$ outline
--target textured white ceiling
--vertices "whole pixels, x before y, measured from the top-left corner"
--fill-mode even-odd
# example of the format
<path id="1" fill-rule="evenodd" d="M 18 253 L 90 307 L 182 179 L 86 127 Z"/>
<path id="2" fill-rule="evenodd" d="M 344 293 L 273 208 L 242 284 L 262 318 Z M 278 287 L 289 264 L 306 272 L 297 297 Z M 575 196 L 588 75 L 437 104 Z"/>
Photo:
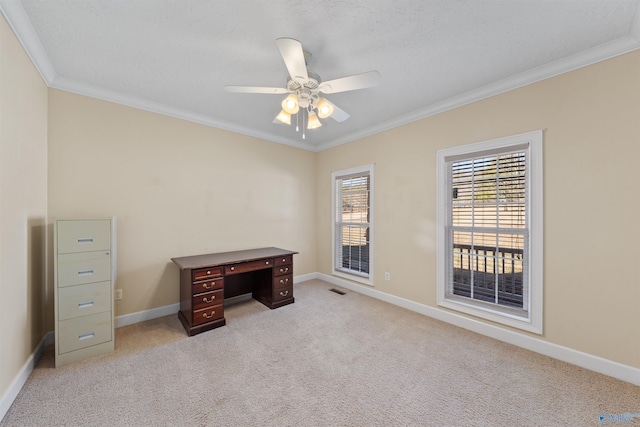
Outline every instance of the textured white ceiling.
<path id="1" fill-rule="evenodd" d="M 0 0 L 1 9 L 50 86 L 135 106 L 311 150 L 323 149 L 607 58 L 640 48 L 639 0 L 347 0 L 302 1 L 291 0 Z M 272 124 L 283 95 L 239 94 L 225 92 L 224 85 L 284 86 L 288 73 L 274 41 L 280 37 L 298 38 L 312 55 L 308 68 L 329 80 L 377 69 L 383 78 L 379 87 L 331 95 L 327 98 L 352 116 L 341 124 L 327 118 L 320 129 L 308 131 L 306 140 L 291 126 Z"/>

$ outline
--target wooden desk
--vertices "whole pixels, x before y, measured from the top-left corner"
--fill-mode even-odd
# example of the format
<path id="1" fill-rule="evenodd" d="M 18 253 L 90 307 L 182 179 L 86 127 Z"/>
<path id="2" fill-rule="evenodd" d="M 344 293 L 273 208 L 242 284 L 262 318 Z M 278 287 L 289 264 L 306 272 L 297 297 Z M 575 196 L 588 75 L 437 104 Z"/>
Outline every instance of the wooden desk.
<path id="1" fill-rule="evenodd" d="M 249 293 L 257 300 L 272 309 L 294 303 L 293 290 L 293 256 L 297 252 L 271 247 L 265 248 L 172 258 L 173 262 L 180 268 L 180 309 L 178 316 L 189 336 L 226 325 L 224 315 L 224 299 Z"/>

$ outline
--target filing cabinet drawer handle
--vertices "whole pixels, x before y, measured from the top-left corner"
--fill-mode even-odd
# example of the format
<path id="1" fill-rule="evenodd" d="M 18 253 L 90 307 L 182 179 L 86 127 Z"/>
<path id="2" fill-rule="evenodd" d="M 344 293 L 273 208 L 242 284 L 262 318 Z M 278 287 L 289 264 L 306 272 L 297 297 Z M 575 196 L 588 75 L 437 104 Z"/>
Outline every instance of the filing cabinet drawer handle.
<path id="1" fill-rule="evenodd" d="M 92 307 L 94 305 L 94 301 L 85 301 L 87 302 L 82 302 L 78 304 L 78 307 L 79 309 Z"/>
<path id="2" fill-rule="evenodd" d="M 207 313 L 203 313 L 203 317 L 208 319 L 212 317 L 215 313 L 215 311 L 212 311 L 211 314 L 208 315 Z"/>
<path id="3" fill-rule="evenodd" d="M 93 275 L 94 271 L 93 269 L 88 269 L 84 270 L 80 270 L 77 272 L 78 276 L 80 276 Z"/>
<path id="4" fill-rule="evenodd" d="M 78 245 L 79 244 L 88 244 L 93 243 L 93 238 L 77 238 Z"/>
<path id="5" fill-rule="evenodd" d="M 79 340 L 84 340 L 94 338 L 95 334 L 95 333 L 92 332 L 90 333 L 83 334 L 78 337 Z"/>
<path id="6" fill-rule="evenodd" d="M 283 268 L 280 268 L 280 272 L 283 273 L 284 273 L 288 272 L 289 268 L 287 267 Z"/>
<path id="7" fill-rule="evenodd" d="M 283 297 L 288 295 L 288 290 L 287 290 L 283 292 L 281 290 L 280 295 L 280 296 L 284 296 Z"/>
<path id="8" fill-rule="evenodd" d="M 209 298 L 208 300 L 207 297 L 203 297 L 203 302 L 205 303 L 209 303 L 214 301 L 215 300 L 215 296 L 211 296 L 210 300 Z"/>
<path id="9" fill-rule="evenodd" d="M 287 284 L 289 280 L 288 278 L 284 279 L 281 279 L 280 282 L 282 284 Z"/>

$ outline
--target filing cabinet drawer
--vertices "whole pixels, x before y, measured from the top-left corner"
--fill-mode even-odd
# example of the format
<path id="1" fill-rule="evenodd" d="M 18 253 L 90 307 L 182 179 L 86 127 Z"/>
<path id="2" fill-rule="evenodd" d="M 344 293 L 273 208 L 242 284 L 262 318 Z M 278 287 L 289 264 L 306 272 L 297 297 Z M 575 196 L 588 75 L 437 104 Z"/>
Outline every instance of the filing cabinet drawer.
<path id="1" fill-rule="evenodd" d="M 58 306 L 59 320 L 65 320 L 77 317 L 94 314 L 111 310 L 111 285 L 110 281 L 89 284 L 64 287 L 59 290 Z"/>
<path id="2" fill-rule="evenodd" d="M 272 267 L 274 262 L 272 258 L 263 260 L 249 262 L 227 266 L 225 266 L 225 275 L 237 274 L 252 271 L 268 268 Z"/>
<path id="3" fill-rule="evenodd" d="M 224 314 L 224 308 L 223 304 L 218 305 L 199 310 L 193 312 L 193 324 L 196 325 L 204 323 L 223 318 Z"/>
<path id="4" fill-rule="evenodd" d="M 293 298 L 293 286 L 291 285 L 283 288 L 275 289 L 274 290 L 273 299 L 274 303 L 277 302 L 284 300 Z"/>
<path id="5" fill-rule="evenodd" d="M 58 255 L 58 268 L 57 272 L 58 287 L 71 286 L 81 284 L 98 282 L 111 280 L 111 257 L 109 251 L 98 251 L 96 252 L 84 252 Z"/>
<path id="6" fill-rule="evenodd" d="M 293 266 L 291 265 L 280 265 L 282 266 L 278 266 L 274 267 L 273 272 L 274 270 L 274 276 L 289 275 L 293 273 Z"/>
<path id="7" fill-rule="evenodd" d="M 274 259 L 275 264 L 273 265 L 278 266 L 279 266 L 291 264 L 293 263 L 293 255 L 285 255 L 287 256 L 278 257 Z"/>
<path id="8" fill-rule="evenodd" d="M 62 354 L 83 348 L 107 342 L 112 339 L 112 324 L 111 311 L 80 317 L 59 322 L 59 328 L 57 332 L 61 335 L 58 337 L 59 353 Z"/>
<path id="9" fill-rule="evenodd" d="M 204 280 L 210 278 L 222 276 L 222 267 L 212 267 L 208 268 L 198 269 L 192 272 L 194 281 Z"/>
<path id="10" fill-rule="evenodd" d="M 110 250 L 111 246 L 111 222 L 108 220 L 59 220 L 57 223 L 58 233 L 57 246 L 57 253 L 89 252 L 103 250 Z"/>
<path id="11" fill-rule="evenodd" d="M 193 310 L 200 310 L 214 305 L 218 305 L 224 301 L 224 291 L 221 289 L 216 291 L 195 295 L 192 301 Z"/>
<path id="12" fill-rule="evenodd" d="M 286 287 L 293 285 L 293 276 L 291 275 L 286 275 L 288 276 L 283 276 L 275 277 L 273 280 L 273 287 L 274 289 L 278 289 Z"/>
<path id="13" fill-rule="evenodd" d="M 224 285 L 224 278 L 220 277 L 219 278 L 208 280 L 193 283 L 192 293 L 195 294 L 212 291 L 218 289 L 222 289 Z"/>

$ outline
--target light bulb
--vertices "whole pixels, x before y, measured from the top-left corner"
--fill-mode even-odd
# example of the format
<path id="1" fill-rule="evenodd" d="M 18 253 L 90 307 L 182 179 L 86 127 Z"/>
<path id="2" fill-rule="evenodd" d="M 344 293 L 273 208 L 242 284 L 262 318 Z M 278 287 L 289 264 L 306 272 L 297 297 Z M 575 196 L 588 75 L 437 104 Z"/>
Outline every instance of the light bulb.
<path id="1" fill-rule="evenodd" d="M 325 118 L 329 117 L 333 113 L 334 109 L 333 105 L 325 99 L 321 98 L 322 99 L 319 99 L 317 103 L 318 115 L 320 118 Z"/>
<path id="2" fill-rule="evenodd" d="M 292 93 L 292 94 L 288 95 L 282 103 L 282 109 L 286 112 L 290 114 L 295 114 L 297 113 L 299 109 L 298 100 L 296 95 Z"/>

